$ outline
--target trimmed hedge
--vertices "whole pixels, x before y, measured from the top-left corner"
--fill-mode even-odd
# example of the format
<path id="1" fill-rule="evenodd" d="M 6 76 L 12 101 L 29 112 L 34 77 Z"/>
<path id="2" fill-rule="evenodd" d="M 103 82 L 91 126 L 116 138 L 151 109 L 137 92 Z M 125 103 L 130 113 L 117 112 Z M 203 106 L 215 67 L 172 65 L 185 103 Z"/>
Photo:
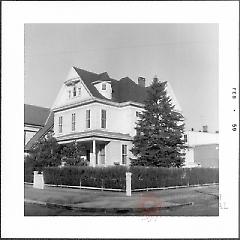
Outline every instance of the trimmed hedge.
<path id="1" fill-rule="evenodd" d="M 190 169 L 186 168 L 168 168 L 146 167 L 135 167 L 137 166 L 129 168 L 132 173 L 132 189 L 152 188 L 156 188 L 174 186 L 179 186 L 200 184 L 209 183 L 219 183 L 219 176 L 218 169 L 210 168 L 194 168 Z M 126 188 L 125 184 L 125 175 L 127 168 L 122 166 L 104 167 L 78 167 L 74 166 L 72 167 L 65 167 L 61 168 L 57 167 L 48 167 L 43 171 L 45 183 L 57 185 L 61 185 L 80 186 L 80 181 L 82 186 L 105 188 L 124 189 Z"/>
<path id="2" fill-rule="evenodd" d="M 34 167 L 33 160 L 28 156 L 27 155 L 24 159 L 24 182 L 34 183 L 33 182 L 33 175 Z"/>
<path id="3" fill-rule="evenodd" d="M 145 167 L 131 167 L 132 177 L 132 189 L 151 188 L 157 188 L 173 186 L 182 186 L 199 184 L 212 183 L 219 183 L 219 169 L 209 168 L 167 168 Z"/>
<path id="4" fill-rule="evenodd" d="M 98 167 L 96 168 L 79 166 L 81 167 L 72 166 L 74 167 L 61 167 L 63 168 L 55 167 L 51 167 L 45 168 L 43 172 L 44 176 L 44 180 L 46 184 L 65 185 L 75 186 L 79 186 L 81 181 L 82 186 L 105 188 L 110 188 L 125 189 L 125 176 L 126 168 L 121 166 L 115 167 Z"/>

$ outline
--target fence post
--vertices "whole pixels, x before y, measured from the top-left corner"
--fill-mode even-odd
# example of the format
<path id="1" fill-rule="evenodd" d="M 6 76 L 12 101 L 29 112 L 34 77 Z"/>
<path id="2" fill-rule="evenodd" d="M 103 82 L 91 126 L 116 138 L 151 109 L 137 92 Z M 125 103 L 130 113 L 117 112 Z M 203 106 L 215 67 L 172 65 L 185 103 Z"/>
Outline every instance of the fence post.
<path id="1" fill-rule="evenodd" d="M 126 196 L 131 196 L 131 177 L 132 173 L 130 172 L 126 172 Z"/>
<path id="2" fill-rule="evenodd" d="M 102 186 L 101 191 L 103 191 L 104 185 L 103 187 L 104 183 L 104 180 L 102 178 Z"/>
<path id="3" fill-rule="evenodd" d="M 44 180 L 43 175 L 42 173 L 38 173 L 38 171 L 34 171 L 34 177 L 33 188 L 42 189 L 44 189 Z"/>

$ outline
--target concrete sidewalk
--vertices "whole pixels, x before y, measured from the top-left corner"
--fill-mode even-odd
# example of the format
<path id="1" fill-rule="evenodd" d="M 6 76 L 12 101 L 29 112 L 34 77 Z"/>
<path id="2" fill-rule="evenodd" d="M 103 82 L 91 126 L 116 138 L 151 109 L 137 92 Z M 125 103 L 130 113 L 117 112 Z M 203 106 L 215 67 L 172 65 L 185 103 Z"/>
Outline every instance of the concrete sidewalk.
<path id="1" fill-rule="evenodd" d="M 126 211 L 131 212 L 139 212 L 149 210 L 174 208 L 193 204 L 192 197 L 194 191 L 194 195 L 198 190 L 200 195 L 205 192 L 208 194 L 209 190 L 218 194 L 218 186 L 206 187 L 199 187 L 183 189 L 167 190 L 133 193 L 131 197 L 127 197 L 124 192 L 104 192 L 95 190 L 71 189 L 67 188 L 45 187 L 45 189 L 35 189 L 31 186 L 25 185 L 25 203 L 39 204 L 51 207 L 59 207 L 73 210 L 101 212 L 122 212 Z"/>

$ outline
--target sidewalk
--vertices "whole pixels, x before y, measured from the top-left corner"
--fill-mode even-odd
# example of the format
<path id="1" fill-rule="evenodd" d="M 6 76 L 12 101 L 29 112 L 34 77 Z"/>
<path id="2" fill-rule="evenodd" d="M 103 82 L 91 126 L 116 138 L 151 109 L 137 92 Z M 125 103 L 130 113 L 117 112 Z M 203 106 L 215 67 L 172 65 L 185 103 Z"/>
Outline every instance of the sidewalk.
<path id="1" fill-rule="evenodd" d="M 85 211 L 104 212 L 119 212 L 123 211 L 138 212 L 154 209 L 165 209 L 179 207 L 193 204 L 193 191 L 195 195 L 197 191 L 201 191 L 197 194 L 208 193 L 209 191 L 209 187 L 201 187 L 182 189 L 156 191 L 150 192 L 132 193 L 131 197 L 126 196 L 125 192 L 105 192 L 94 190 L 90 190 L 49 187 L 45 187 L 45 189 L 35 189 L 31 186 L 25 184 L 25 202 L 30 203 L 64 208 L 69 209 Z M 218 187 L 213 185 L 211 192 L 216 192 L 218 195 Z"/>

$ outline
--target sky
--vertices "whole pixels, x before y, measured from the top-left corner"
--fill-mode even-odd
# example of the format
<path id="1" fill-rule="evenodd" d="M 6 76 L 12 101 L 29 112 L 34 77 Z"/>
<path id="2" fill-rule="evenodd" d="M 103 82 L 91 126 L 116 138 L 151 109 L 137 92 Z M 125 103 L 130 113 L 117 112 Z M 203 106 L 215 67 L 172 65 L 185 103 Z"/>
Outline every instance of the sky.
<path id="1" fill-rule="evenodd" d="M 136 82 L 139 76 L 146 77 L 146 85 L 150 85 L 154 76 L 157 75 L 160 81 L 169 81 L 183 111 L 187 130 L 193 128 L 197 131 L 202 129 L 202 125 L 208 125 L 209 132 L 214 132 L 219 129 L 218 120 L 218 24 L 142 24 L 25 24 L 25 58 L 24 69 L 25 73 L 24 88 L 24 103 L 51 108 L 56 97 L 72 66 L 76 66 L 86 70 L 98 73 L 107 71 L 109 76 L 117 80 L 127 76 Z"/>

